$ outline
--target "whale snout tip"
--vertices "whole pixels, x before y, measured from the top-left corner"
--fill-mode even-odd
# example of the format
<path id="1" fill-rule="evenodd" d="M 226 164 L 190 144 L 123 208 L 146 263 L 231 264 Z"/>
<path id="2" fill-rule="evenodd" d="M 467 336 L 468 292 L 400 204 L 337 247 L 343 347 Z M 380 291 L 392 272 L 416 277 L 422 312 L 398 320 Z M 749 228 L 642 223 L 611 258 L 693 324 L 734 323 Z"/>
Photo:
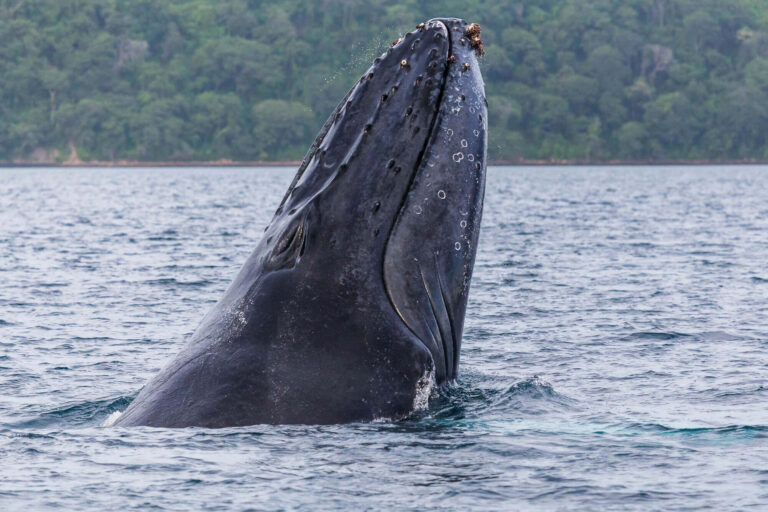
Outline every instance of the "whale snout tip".
<path id="1" fill-rule="evenodd" d="M 434 18 L 426 22 L 421 23 L 416 27 L 419 31 L 433 27 L 442 26 L 446 28 L 451 27 L 451 30 L 461 33 L 462 36 L 459 41 L 461 45 L 469 44 L 470 48 L 474 51 L 477 57 L 482 57 L 485 53 L 481 37 L 482 29 L 478 23 L 469 23 L 463 19 L 453 18 Z"/>

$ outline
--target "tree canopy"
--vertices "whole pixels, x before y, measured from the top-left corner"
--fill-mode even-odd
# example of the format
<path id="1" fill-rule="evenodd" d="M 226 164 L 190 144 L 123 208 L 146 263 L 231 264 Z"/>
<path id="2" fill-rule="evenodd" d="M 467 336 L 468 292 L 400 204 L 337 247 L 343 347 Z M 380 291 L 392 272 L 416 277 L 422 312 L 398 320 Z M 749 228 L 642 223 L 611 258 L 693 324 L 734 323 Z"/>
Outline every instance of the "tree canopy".
<path id="1" fill-rule="evenodd" d="M 768 3 L 756 0 L 404 0 L 394 3 L 365 0 L 0 0 L 0 160 L 68 158 L 73 149 L 82 160 L 299 160 L 327 116 L 376 55 L 419 22 L 436 16 L 457 16 L 482 25 L 486 54 L 482 64 L 487 86 L 490 123 L 490 158 L 507 160 L 528 159 L 768 159 Z"/>

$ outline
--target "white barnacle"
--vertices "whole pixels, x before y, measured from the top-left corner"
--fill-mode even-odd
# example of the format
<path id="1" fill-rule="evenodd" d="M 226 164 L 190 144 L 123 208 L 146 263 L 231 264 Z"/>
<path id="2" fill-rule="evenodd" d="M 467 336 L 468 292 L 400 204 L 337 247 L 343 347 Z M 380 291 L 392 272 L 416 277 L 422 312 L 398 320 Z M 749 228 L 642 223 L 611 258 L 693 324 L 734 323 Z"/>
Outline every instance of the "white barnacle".
<path id="1" fill-rule="evenodd" d="M 468 143 L 466 139 L 462 139 L 461 142 L 461 147 L 465 148 L 468 147 Z"/>
<path id="2" fill-rule="evenodd" d="M 446 198 L 446 194 L 444 190 L 440 190 L 437 195 L 439 199 L 444 199 Z"/>
<path id="3" fill-rule="evenodd" d="M 446 132 L 448 135 L 448 140 L 450 141 L 453 135 L 454 135 L 454 131 L 452 129 L 448 128 L 447 127 Z"/>
<path id="4" fill-rule="evenodd" d="M 475 129 L 474 131 L 473 129 L 473 133 L 477 138 L 480 134 L 479 130 Z"/>
<path id="5" fill-rule="evenodd" d="M 456 251 L 460 251 L 461 249 L 461 244 L 460 242 L 456 242 L 454 246 Z"/>
<path id="6" fill-rule="evenodd" d="M 463 153 L 462 152 L 458 152 L 453 155 L 453 160 L 457 163 L 461 162 L 465 157 Z"/>
<path id="7" fill-rule="evenodd" d="M 475 158 L 473 154 L 472 155 L 471 153 L 467 155 L 467 157 L 468 161 L 473 162 Z"/>
<path id="8" fill-rule="evenodd" d="M 466 220 L 462 220 L 460 223 L 460 227 L 462 228 L 466 228 L 468 224 Z"/>
<path id="9" fill-rule="evenodd" d="M 420 215 L 423 211 L 422 207 L 419 205 L 415 205 L 417 206 L 414 206 L 413 210 L 416 215 Z"/>

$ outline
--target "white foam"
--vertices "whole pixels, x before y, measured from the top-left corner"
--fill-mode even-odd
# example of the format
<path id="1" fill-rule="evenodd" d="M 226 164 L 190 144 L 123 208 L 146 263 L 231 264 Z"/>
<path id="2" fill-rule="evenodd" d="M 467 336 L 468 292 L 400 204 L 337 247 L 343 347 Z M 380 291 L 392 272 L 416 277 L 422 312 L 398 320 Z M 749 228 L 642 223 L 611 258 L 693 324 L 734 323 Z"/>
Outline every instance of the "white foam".
<path id="1" fill-rule="evenodd" d="M 108 416 L 101 425 L 103 427 L 109 427 L 113 426 L 117 419 L 122 415 L 123 411 L 115 411 Z"/>
<path id="2" fill-rule="evenodd" d="M 416 393 L 414 398 L 413 409 L 415 411 L 424 410 L 428 408 L 429 399 L 431 396 L 436 385 L 434 368 L 420 378 L 416 386 Z"/>

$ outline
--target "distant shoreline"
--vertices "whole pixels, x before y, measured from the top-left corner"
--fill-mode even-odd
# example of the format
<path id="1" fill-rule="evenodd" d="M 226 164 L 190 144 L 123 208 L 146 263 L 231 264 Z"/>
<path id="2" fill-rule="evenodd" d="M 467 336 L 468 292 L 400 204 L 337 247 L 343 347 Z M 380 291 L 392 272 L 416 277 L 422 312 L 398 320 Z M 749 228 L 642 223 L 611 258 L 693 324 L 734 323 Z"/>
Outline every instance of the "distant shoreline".
<path id="1" fill-rule="evenodd" d="M 11 168 L 36 167 L 83 168 L 91 167 L 196 167 L 298 167 L 302 161 L 235 161 L 229 160 L 207 161 L 172 161 L 152 162 L 119 160 L 121 161 L 61 162 L 38 162 L 26 161 L 0 162 L 0 167 Z M 768 160 L 747 159 L 739 160 L 624 160 L 600 161 L 572 160 L 533 160 L 521 159 L 519 160 L 495 160 L 488 162 L 489 166 L 597 166 L 601 167 L 612 166 L 707 166 L 730 165 L 768 165 Z"/>

